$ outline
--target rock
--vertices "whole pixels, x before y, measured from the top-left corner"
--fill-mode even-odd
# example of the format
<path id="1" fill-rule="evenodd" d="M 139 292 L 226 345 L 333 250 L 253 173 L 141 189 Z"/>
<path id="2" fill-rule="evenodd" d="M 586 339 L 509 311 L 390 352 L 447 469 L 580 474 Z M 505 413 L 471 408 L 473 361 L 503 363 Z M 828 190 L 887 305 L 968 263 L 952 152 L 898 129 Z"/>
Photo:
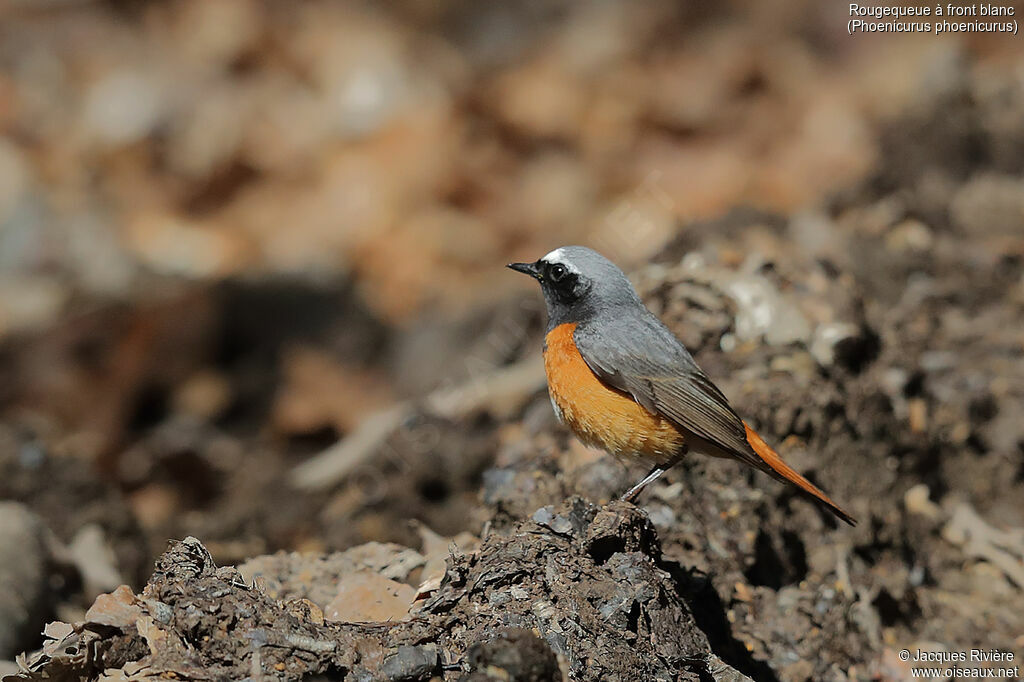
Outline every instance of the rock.
<path id="1" fill-rule="evenodd" d="M 752 682 L 749 677 L 741 673 L 722 661 L 717 655 L 712 654 L 709 658 L 707 663 L 709 672 L 714 682 Z"/>
<path id="2" fill-rule="evenodd" d="M 886 247 L 895 251 L 928 251 L 934 243 L 934 239 L 931 229 L 925 224 L 919 220 L 909 219 L 893 227 L 886 237 Z"/>
<path id="3" fill-rule="evenodd" d="M 377 622 L 398 621 L 406 619 L 410 608 L 416 596 L 416 589 L 410 586 L 373 573 L 364 572 L 343 576 L 338 585 L 336 597 L 324 608 L 324 617 L 326 621 L 349 622 Z"/>
<path id="4" fill-rule="evenodd" d="M 143 615 L 137 620 L 137 631 L 115 641 L 119 643 L 103 661 L 104 668 L 119 668 L 131 661 L 171 672 L 170 677 L 188 678 L 200 675 L 221 679 L 236 679 L 250 675 L 258 677 L 275 676 L 296 679 L 318 670 L 329 663 L 343 670 L 351 670 L 357 644 L 347 633 L 308 614 L 301 602 L 286 603 L 271 598 L 258 589 L 250 588 L 235 569 L 228 567 L 217 568 L 206 548 L 196 538 L 188 537 L 183 541 L 175 543 L 158 559 L 154 573 L 138 600 Z"/>
<path id="5" fill-rule="evenodd" d="M 251 583 L 258 579 L 267 594 L 276 599 L 308 599 L 326 611 L 328 604 L 337 597 L 339 583 L 345 576 L 360 573 L 376 574 L 392 582 L 400 583 L 410 579 L 411 572 L 425 565 L 425 557 L 414 550 L 394 544 L 372 542 L 342 552 L 325 555 L 311 555 L 281 552 L 274 555 L 258 557 L 241 564 L 238 568 L 245 580 Z"/>
<path id="6" fill-rule="evenodd" d="M 49 581 L 50 569 L 50 557 L 45 537 L 46 530 L 36 515 L 19 503 L 3 502 L 0 506 L 0 658 L 11 658 L 37 641 L 39 633 L 50 616 L 52 607 Z"/>
<path id="7" fill-rule="evenodd" d="M 570 521 L 563 516 L 553 514 L 553 506 L 546 506 L 538 510 L 532 517 L 533 521 L 552 530 L 554 533 L 565 534 L 571 532 L 573 527 Z"/>
<path id="8" fill-rule="evenodd" d="M 130 588 L 125 585 L 121 585 L 111 593 L 99 595 L 86 613 L 85 618 L 85 623 L 114 627 L 123 630 L 135 625 L 142 612 Z"/>
<path id="9" fill-rule="evenodd" d="M 936 504 L 930 500 L 930 492 L 929 488 L 926 484 L 922 483 L 909 488 L 904 495 L 904 505 L 908 512 L 925 517 L 930 520 L 934 521 L 939 519 L 941 515 L 941 508 Z"/>
<path id="10" fill-rule="evenodd" d="M 106 671 L 109 680 L 128 678 L 142 669 L 163 670 L 167 677 L 233 679 L 249 676 L 281 676 L 293 680 L 332 668 L 356 680 L 425 680 L 438 675 L 443 661 L 466 661 L 472 670 L 468 679 L 545 680 L 658 679 L 695 680 L 728 673 L 728 668 L 712 657 L 709 642 L 697 625 L 675 579 L 665 569 L 653 529 L 641 510 L 623 502 L 599 508 L 576 497 L 548 511 L 552 519 L 565 519 L 561 533 L 533 521 L 520 522 L 505 535 L 492 533 L 471 556 L 454 551 L 443 584 L 415 611 L 415 618 L 399 621 L 412 595 L 412 588 L 368 570 L 342 575 L 334 617 L 393 620 L 387 625 L 330 621 L 310 601 L 278 599 L 264 591 L 259 580 L 250 586 L 234 568 L 216 566 L 206 548 L 192 536 L 174 544 L 161 556 L 143 594 L 134 596 L 124 587 L 97 600 L 86 619 L 97 627 L 54 623 L 46 630 L 50 640 L 42 652 L 27 662 L 33 679 L 89 677 Z M 389 567 L 395 553 L 378 545 L 362 552 Z M 263 566 L 295 563 L 292 555 L 278 555 Z M 372 610 L 387 600 L 389 612 Z M 335 582 L 321 572 L 317 579 Z"/>
<path id="11" fill-rule="evenodd" d="M 439 668 L 439 658 L 437 648 L 433 646 L 412 646 L 404 645 L 398 647 L 398 652 L 386 658 L 380 669 L 380 675 L 386 679 L 401 682 L 430 679 Z"/>
<path id="12" fill-rule="evenodd" d="M 212 421 L 224 414 L 231 404 L 233 390 L 229 379 L 223 373 L 210 369 L 205 369 L 197 372 L 182 383 L 173 395 L 173 403 L 176 411 L 205 421 Z"/>
<path id="13" fill-rule="evenodd" d="M 736 301 L 735 334 L 740 341 L 763 339 L 770 345 L 784 345 L 798 341 L 805 341 L 810 338 L 811 328 L 806 318 L 795 304 L 782 294 L 767 278 L 754 274 L 737 274 L 724 282 L 724 290 Z"/>
<path id="14" fill-rule="evenodd" d="M 492 638 L 496 627 L 533 629 L 565 663 L 568 679 L 677 679 L 681 668 L 703 670 L 703 665 L 686 663 L 705 660 L 708 645 L 668 574 L 659 567 L 660 552 L 652 527 L 640 509 L 618 501 L 601 509 L 575 497 L 541 515 L 543 521 L 562 517 L 569 522 L 563 533 L 533 521 L 520 524 L 505 535 L 492 533 L 473 557 L 453 557 L 444 585 L 417 610 L 418 617 L 432 619 L 441 616 L 453 625 L 468 624 L 453 631 L 447 645 L 459 648 Z M 519 598 L 509 586 L 521 589 Z"/>

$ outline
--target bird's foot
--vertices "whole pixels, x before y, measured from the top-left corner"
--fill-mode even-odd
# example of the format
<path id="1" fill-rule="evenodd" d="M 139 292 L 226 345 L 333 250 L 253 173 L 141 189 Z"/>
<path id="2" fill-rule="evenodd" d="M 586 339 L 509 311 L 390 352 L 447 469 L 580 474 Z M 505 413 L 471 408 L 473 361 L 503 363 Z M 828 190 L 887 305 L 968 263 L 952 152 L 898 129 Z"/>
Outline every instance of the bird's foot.
<path id="1" fill-rule="evenodd" d="M 636 484 L 621 496 L 620 500 L 633 503 L 639 494 L 651 483 L 657 480 L 667 469 L 660 466 L 655 466 L 647 475 L 647 476 Z"/>

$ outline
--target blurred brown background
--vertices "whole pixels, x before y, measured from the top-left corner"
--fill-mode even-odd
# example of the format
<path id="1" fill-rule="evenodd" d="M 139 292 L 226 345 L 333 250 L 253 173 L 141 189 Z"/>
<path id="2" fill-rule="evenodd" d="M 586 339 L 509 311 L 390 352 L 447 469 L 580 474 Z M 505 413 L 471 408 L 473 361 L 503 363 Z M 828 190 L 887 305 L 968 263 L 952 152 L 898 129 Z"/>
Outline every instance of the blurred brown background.
<path id="1" fill-rule="evenodd" d="M 3 333 L 45 325 L 70 307 L 73 294 L 137 300 L 161 290 L 160 277 L 201 283 L 231 277 L 289 274 L 305 279 L 350 278 L 376 318 L 400 325 L 426 310 L 461 310 L 520 285 L 495 266 L 514 256 L 529 257 L 563 243 L 609 243 L 626 204 L 648 226 L 636 254 L 645 257 L 695 219 L 718 216 L 739 204 L 786 212 L 816 203 L 867 174 L 881 156 L 878 124 L 956 86 L 966 70 L 981 72 L 980 88 L 1020 71 L 1019 42 L 1005 36 L 845 35 L 846 4 L 806 2 L 511 2 L 288 3 L 217 0 L 210 2 L 96 2 L 7 0 L 2 25 L 2 175 Z"/>
<path id="2" fill-rule="evenodd" d="M 61 587 L 64 617 L 119 581 L 140 585 L 168 539 L 194 533 L 225 563 L 280 549 L 333 550 L 374 539 L 419 543 L 415 518 L 445 536 L 478 531 L 502 507 L 479 493 L 491 466 L 528 460 L 536 434 L 559 434 L 529 363 L 537 358 L 542 317 L 534 285 L 502 268 L 572 242 L 594 246 L 633 270 L 645 294 L 737 399 L 769 423 L 784 403 L 827 384 L 837 338 L 861 343 L 838 371 L 856 375 L 882 355 L 855 390 L 893 401 L 867 461 L 858 435 L 821 480 L 866 521 L 849 542 L 880 620 L 864 660 L 920 631 L 942 609 L 910 589 L 938 579 L 906 554 L 909 516 L 893 517 L 914 484 L 924 482 L 924 501 L 970 502 L 991 522 L 1024 525 L 1020 371 L 1024 197 L 1024 47 L 1009 35 L 846 35 L 847 4 L 826 2 L 361 2 L 0 0 L 0 495 L 27 503 L 59 540 L 102 567 L 94 585 Z M 399 431 L 379 436 L 400 465 L 375 456 L 320 486 L 293 487 L 295 469 L 383 413 Z M 733 299 L 765 296 L 769 328 L 750 330 L 678 282 L 706 265 Z M 510 386 L 454 412 L 392 406 L 496 374 Z M 797 395 L 756 396 L 735 372 L 743 362 L 800 377 Z M 798 300 L 799 319 L 760 286 L 769 279 Z M 871 508 L 873 467 L 887 467 L 883 510 Z M 793 417 L 773 432 L 824 447 Z M 956 635 L 1010 626 L 988 612 Z M 1019 603 L 1021 585 L 1006 577 L 1009 592 L 992 595 L 993 604 Z M 574 450 L 561 435 L 556 448 L 589 465 L 595 456 Z M 756 282 L 720 279 L 732 271 L 760 273 Z M 866 472 L 844 490 L 836 480 L 846 470 Z M 753 557 L 753 533 L 734 560 Z M 960 582 L 961 555 L 944 564 Z M 769 659 L 777 650 L 758 644 L 753 656 Z M 938 525 L 917 531 L 941 544 Z"/>

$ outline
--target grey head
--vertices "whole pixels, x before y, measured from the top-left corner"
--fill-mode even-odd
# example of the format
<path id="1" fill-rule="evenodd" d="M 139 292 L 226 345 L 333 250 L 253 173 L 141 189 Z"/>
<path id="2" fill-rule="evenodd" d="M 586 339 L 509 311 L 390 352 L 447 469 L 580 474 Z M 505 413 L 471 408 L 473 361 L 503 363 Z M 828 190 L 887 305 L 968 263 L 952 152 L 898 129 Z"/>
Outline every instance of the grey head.
<path id="1" fill-rule="evenodd" d="M 540 282 L 547 309 L 549 330 L 561 324 L 573 322 L 581 323 L 601 314 L 614 314 L 635 313 L 645 310 L 634 288 L 620 268 L 596 251 L 582 246 L 564 246 L 549 253 L 534 263 L 511 263 L 507 267 L 532 276 Z"/>

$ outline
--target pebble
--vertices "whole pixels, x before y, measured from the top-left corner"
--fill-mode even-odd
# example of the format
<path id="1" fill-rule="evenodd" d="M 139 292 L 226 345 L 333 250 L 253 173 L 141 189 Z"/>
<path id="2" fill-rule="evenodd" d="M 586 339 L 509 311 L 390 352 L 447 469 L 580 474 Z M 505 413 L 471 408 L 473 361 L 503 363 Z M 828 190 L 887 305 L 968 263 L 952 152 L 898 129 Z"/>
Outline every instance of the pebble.
<path id="1" fill-rule="evenodd" d="M 930 500 L 930 492 L 929 487 L 925 484 L 921 483 L 909 488 L 904 495 L 904 504 L 908 512 L 926 517 L 926 518 L 934 520 L 939 518 L 941 514 L 941 508 L 936 504 Z"/>
<path id="2" fill-rule="evenodd" d="M 380 669 L 380 676 L 385 679 L 399 681 L 428 679 L 431 674 L 437 671 L 439 664 L 439 654 L 437 649 L 434 645 L 412 646 L 403 645 L 398 647 L 397 652 L 385 659 Z"/>
<path id="3" fill-rule="evenodd" d="M 572 532 L 573 528 L 572 524 L 566 517 L 552 514 L 553 506 L 547 506 L 539 509 L 533 514 L 533 520 L 540 525 L 544 526 L 559 534 L 568 534 Z"/>

